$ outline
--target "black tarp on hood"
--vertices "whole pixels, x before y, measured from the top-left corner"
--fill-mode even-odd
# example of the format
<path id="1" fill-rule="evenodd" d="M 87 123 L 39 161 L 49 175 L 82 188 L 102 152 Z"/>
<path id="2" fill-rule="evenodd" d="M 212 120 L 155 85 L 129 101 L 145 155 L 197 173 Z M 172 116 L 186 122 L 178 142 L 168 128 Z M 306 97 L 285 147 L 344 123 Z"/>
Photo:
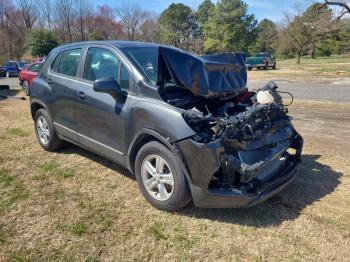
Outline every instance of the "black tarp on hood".
<path id="1" fill-rule="evenodd" d="M 202 56 L 195 56 L 180 50 L 172 48 L 159 47 L 158 84 L 164 83 L 164 69 L 166 67 L 176 85 L 183 87 L 191 91 L 194 95 L 208 98 L 211 97 L 217 97 L 230 94 L 239 93 L 246 87 L 247 79 L 247 73 L 245 65 L 245 55 L 242 53 L 226 53 Z"/>

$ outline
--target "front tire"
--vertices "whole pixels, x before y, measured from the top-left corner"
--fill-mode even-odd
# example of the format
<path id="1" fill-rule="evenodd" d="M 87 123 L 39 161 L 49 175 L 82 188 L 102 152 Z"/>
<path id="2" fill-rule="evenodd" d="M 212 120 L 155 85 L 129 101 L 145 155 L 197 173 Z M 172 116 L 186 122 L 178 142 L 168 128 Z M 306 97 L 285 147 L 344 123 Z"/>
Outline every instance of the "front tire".
<path id="1" fill-rule="evenodd" d="M 47 151 L 55 151 L 63 146 L 63 142 L 58 136 L 53 127 L 53 124 L 49 115 L 44 109 L 39 109 L 36 113 L 34 119 L 35 127 L 35 131 L 38 141 L 42 148 L 46 150 Z"/>
<path id="2" fill-rule="evenodd" d="M 177 163 L 177 159 L 174 153 L 172 152 L 166 147 L 160 143 L 155 141 L 151 141 L 143 146 L 139 151 L 136 157 L 135 166 L 135 174 L 140 189 L 146 199 L 154 206 L 159 209 L 169 211 L 176 211 L 190 203 L 191 197 L 188 183 L 179 164 Z"/>

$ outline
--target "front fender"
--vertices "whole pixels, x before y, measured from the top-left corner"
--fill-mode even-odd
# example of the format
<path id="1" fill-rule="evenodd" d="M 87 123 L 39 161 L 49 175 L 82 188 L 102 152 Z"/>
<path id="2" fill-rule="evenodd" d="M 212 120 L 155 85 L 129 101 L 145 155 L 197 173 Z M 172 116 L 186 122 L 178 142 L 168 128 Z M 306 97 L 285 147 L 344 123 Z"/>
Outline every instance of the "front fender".
<path id="1" fill-rule="evenodd" d="M 164 103 L 153 100 L 146 101 L 134 97 L 130 104 L 130 107 L 127 119 L 126 128 L 127 131 L 126 136 L 126 142 L 128 146 L 139 130 L 146 129 L 153 130 L 172 143 L 192 136 L 196 134 L 187 124 L 183 118 L 181 111 Z"/>

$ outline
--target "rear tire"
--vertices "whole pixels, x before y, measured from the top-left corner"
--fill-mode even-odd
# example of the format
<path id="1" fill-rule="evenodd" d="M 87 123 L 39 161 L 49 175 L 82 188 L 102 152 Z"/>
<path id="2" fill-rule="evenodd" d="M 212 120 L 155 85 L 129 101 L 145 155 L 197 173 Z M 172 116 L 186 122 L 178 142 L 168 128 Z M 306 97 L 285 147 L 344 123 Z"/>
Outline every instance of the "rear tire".
<path id="1" fill-rule="evenodd" d="M 178 163 L 175 154 L 162 144 L 156 141 L 152 141 L 142 146 L 136 157 L 135 166 L 135 174 L 140 189 L 145 198 L 155 207 L 162 210 L 171 211 L 176 211 L 187 205 L 191 200 L 191 196 L 188 183 L 179 164 Z"/>
<path id="2" fill-rule="evenodd" d="M 39 109 L 35 114 L 34 120 L 35 130 L 36 135 L 39 143 L 44 150 L 49 151 L 55 151 L 63 146 L 63 142 L 58 136 L 54 129 L 53 124 L 49 115 L 44 109 Z"/>
<path id="3" fill-rule="evenodd" d="M 276 70 L 276 62 L 272 67 L 273 70 Z"/>

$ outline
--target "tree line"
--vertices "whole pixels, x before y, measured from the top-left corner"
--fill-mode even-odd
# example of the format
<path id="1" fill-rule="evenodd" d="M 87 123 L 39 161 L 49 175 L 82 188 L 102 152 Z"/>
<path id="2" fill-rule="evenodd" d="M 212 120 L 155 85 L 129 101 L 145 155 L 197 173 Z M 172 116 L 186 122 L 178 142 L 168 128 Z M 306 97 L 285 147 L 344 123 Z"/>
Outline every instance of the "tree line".
<path id="1" fill-rule="evenodd" d="M 280 57 L 297 57 L 299 62 L 302 55 L 309 54 L 313 57 L 350 53 L 350 21 L 346 14 L 346 8 L 337 12 L 330 8 L 329 2 L 334 5 L 338 1 L 317 2 L 304 9 L 297 9 L 291 14 L 285 14 L 284 22 L 277 24 L 267 19 L 258 22 L 254 15 L 248 13 L 248 4 L 241 0 L 220 0 L 215 3 L 210 0 L 205 0 L 194 10 L 182 3 L 172 3 L 159 15 L 143 9 L 138 5 L 125 0 L 113 7 L 106 5 L 94 7 L 92 0 L 0 0 L 0 64 L 9 59 L 18 59 L 33 56 L 46 56 L 51 49 L 59 44 L 87 40 L 109 40 L 113 39 L 136 40 L 169 44 L 198 54 L 209 53 L 242 51 L 248 55 L 257 52 L 271 52 Z M 338 2 L 348 7 L 346 1 Z"/>

